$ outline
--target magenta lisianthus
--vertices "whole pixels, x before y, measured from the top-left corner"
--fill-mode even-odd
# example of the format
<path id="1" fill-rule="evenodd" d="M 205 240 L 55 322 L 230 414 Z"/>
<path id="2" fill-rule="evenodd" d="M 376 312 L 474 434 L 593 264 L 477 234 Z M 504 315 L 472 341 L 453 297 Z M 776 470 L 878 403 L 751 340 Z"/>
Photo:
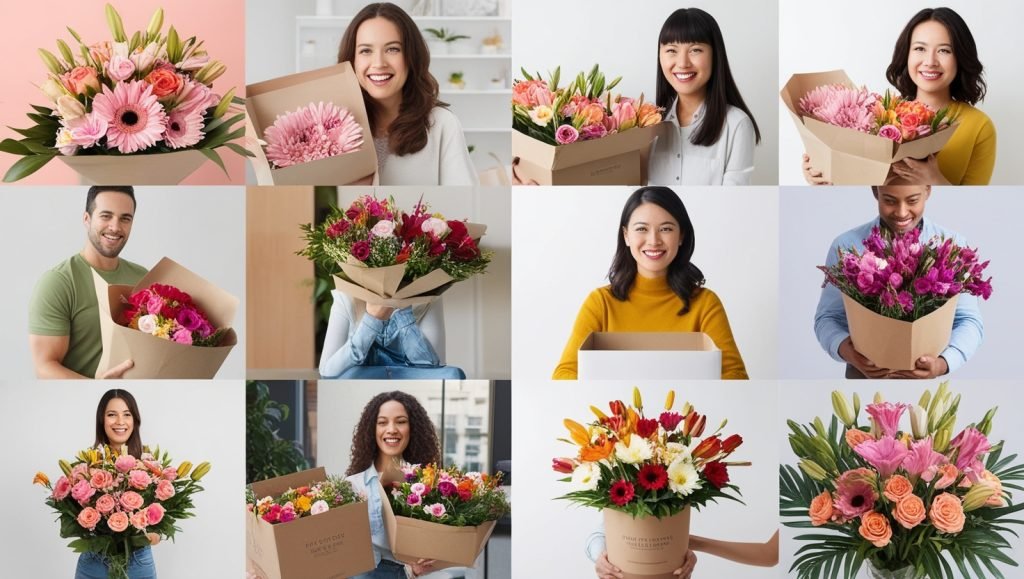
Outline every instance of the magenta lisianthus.
<path id="1" fill-rule="evenodd" d="M 891 436 L 884 436 L 877 440 L 871 440 L 860 442 L 853 450 L 863 458 L 878 471 L 879 478 L 886 478 L 892 474 L 901 466 L 909 451 L 905 445 Z"/>
<path id="2" fill-rule="evenodd" d="M 609 131 L 604 124 L 595 124 L 584 126 L 580 131 L 580 140 L 591 140 L 606 137 Z"/>
<path id="3" fill-rule="evenodd" d="M 575 142 L 580 136 L 579 132 L 570 124 L 563 124 L 557 128 L 555 137 L 558 144 L 569 144 Z"/>

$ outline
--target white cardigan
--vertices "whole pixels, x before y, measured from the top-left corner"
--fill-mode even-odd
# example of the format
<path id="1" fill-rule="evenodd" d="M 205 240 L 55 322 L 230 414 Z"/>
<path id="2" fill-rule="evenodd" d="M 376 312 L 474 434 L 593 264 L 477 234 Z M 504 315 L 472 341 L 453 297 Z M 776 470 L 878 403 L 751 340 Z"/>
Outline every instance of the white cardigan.
<path id="1" fill-rule="evenodd" d="M 462 128 L 456 116 L 446 108 L 436 107 L 431 110 L 427 143 L 425 147 L 417 152 L 402 156 L 390 154 L 379 171 L 379 183 L 384 186 L 404 185 L 431 186 L 461 185 L 468 186 L 478 185 L 479 181 L 472 161 L 469 155 Z"/>

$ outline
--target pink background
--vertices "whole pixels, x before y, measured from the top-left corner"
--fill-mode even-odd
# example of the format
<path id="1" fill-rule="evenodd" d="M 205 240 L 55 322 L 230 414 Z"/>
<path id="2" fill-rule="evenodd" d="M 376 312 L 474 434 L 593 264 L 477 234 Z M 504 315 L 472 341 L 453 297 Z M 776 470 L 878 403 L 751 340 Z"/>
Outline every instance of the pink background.
<path id="1" fill-rule="evenodd" d="M 26 115 L 31 109 L 30 104 L 51 106 L 49 99 L 36 87 L 44 83 L 48 71 L 37 53 L 37 48 L 44 48 L 59 56 L 56 41 L 62 38 L 78 55 L 78 44 L 65 28 L 72 27 L 87 45 L 112 38 L 106 23 L 104 7 L 108 0 L 33 1 L 29 0 L 9 6 L 0 26 L 0 52 L 3 56 L 4 89 L 0 96 L 0 138 L 21 138 L 9 126 L 26 129 L 32 122 Z M 213 91 L 220 96 L 235 86 L 237 96 L 244 96 L 244 0 L 113 0 L 112 4 L 121 16 L 126 34 L 129 38 L 136 30 L 145 30 L 154 11 L 162 5 L 164 9 L 164 35 L 172 24 L 183 39 L 196 35 L 212 58 L 225 64 L 227 71 L 213 83 Z M 243 184 L 245 179 L 243 158 L 226 148 L 218 148 L 218 152 L 228 168 L 229 176 L 210 160 L 182 183 L 194 185 Z M 35 173 L 21 180 L 17 184 L 79 184 L 79 175 L 55 158 Z M 0 178 L 21 156 L 0 152 Z"/>

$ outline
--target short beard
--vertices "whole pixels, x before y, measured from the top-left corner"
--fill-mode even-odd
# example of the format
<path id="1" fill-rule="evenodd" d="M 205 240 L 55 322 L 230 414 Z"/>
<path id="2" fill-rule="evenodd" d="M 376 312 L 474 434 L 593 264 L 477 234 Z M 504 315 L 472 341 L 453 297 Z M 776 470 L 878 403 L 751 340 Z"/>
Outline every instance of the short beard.
<path id="1" fill-rule="evenodd" d="M 102 256 L 106 258 L 116 258 L 124 247 L 127 238 L 122 237 L 120 245 L 112 250 L 105 249 L 100 238 L 102 236 L 90 228 L 88 237 L 95 250 Z"/>

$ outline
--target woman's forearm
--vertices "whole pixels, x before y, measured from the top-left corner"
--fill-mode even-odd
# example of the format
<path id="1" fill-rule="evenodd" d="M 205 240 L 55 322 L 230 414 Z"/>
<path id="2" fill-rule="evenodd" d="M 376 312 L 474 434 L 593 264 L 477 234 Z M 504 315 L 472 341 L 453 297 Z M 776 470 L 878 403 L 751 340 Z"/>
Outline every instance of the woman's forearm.
<path id="1" fill-rule="evenodd" d="M 777 565 L 779 556 L 778 549 L 778 530 L 766 543 L 751 543 L 724 541 L 696 536 L 691 536 L 689 546 L 691 550 L 702 552 L 746 565 L 769 567 Z"/>

